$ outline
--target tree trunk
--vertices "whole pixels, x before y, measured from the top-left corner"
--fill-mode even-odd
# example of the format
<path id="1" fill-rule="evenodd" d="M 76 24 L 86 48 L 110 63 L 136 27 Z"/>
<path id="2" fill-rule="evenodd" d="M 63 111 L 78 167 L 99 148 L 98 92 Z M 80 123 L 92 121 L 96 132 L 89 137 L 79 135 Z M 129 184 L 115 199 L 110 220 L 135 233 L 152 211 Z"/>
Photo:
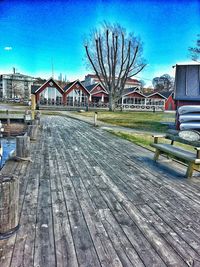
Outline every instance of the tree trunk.
<path id="1" fill-rule="evenodd" d="M 113 111 L 114 112 L 116 107 L 114 99 L 111 93 L 109 96 L 109 111 Z"/>

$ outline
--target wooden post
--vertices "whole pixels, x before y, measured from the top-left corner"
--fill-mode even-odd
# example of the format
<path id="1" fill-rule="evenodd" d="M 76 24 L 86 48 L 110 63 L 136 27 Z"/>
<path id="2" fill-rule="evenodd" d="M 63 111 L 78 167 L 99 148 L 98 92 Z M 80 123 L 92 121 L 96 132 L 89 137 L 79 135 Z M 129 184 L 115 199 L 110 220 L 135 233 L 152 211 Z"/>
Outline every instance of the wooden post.
<path id="1" fill-rule="evenodd" d="M 4 175 L 0 174 L 0 239 L 4 239 L 10 237 L 19 227 L 19 216 L 18 212 L 19 192 L 19 181 L 17 177 L 15 176 L 8 175 Z"/>
<path id="2" fill-rule="evenodd" d="M 9 110 L 6 110 L 7 120 L 7 131 L 8 129 L 7 135 L 9 138 L 10 134 L 10 121 Z"/>
<path id="3" fill-rule="evenodd" d="M 31 108 L 32 120 L 36 119 L 35 118 L 35 114 L 36 104 L 36 99 L 35 95 L 32 94 L 31 97 Z"/>
<path id="4" fill-rule="evenodd" d="M 37 119 L 31 121 L 31 125 L 35 125 L 39 126 L 40 125 L 40 121 Z"/>
<path id="5" fill-rule="evenodd" d="M 99 113 L 95 112 L 94 115 L 94 125 L 96 128 L 97 124 L 97 114 Z"/>
<path id="6" fill-rule="evenodd" d="M 35 115 L 35 119 L 40 121 L 41 114 L 40 111 L 37 111 Z"/>
<path id="7" fill-rule="evenodd" d="M 26 135 L 22 136 L 17 136 L 16 139 L 16 158 L 18 159 L 25 160 L 29 160 L 30 158 L 30 137 Z"/>
<path id="8" fill-rule="evenodd" d="M 30 137 L 30 140 L 36 140 L 37 139 L 38 127 L 37 125 L 28 125 L 27 135 Z"/>

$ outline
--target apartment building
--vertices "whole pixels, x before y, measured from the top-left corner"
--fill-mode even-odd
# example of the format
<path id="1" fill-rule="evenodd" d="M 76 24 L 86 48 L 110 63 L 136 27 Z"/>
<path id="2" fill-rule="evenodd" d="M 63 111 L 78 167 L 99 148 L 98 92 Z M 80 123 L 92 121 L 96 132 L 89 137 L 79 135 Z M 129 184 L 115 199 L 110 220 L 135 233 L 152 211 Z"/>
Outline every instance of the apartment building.
<path id="1" fill-rule="evenodd" d="M 17 98 L 25 100 L 27 100 L 30 98 L 31 90 L 31 86 L 36 79 L 30 76 L 21 74 L 14 71 L 13 72 L 12 74 L 1 74 L 0 77 L 0 99 L 12 99 Z"/>

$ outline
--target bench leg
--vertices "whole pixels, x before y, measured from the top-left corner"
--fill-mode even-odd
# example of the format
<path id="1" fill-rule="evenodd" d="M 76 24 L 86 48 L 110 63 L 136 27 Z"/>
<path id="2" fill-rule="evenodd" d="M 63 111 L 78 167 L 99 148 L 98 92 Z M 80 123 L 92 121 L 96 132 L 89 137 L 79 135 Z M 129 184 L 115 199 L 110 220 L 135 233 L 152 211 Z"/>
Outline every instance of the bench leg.
<path id="1" fill-rule="evenodd" d="M 160 153 L 160 152 L 157 148 L 154 155 L 154 161 L 157 161 L 159 157 Z"/>
<path id="2" fill-rule="evenodd" d="M 189 163 L 186 174 L 186 178 L 188 178 L 192 177 L 193 172 L 194 168 L 194 164 L 193 163 Z"/>

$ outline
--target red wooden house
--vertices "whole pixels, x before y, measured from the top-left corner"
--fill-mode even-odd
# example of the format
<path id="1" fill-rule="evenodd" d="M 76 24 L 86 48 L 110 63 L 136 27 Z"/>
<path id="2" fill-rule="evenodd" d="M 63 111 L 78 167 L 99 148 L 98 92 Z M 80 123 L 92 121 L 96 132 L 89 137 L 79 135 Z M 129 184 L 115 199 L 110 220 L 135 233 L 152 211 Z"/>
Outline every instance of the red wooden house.
<path id="1" fill-rule="evenodd" d="M 50 79 L 40 86 L 34 86 L 34 84 L 31 88 L 31 93 L 36 95 L 36 104 L 41 105 L 59 105 L 63 104 L 63 97 L 64 91 L 51 77 Z"/>
<path id="2" fill-rule="evenodd" d="M 63 90 L 64 90 L 63 99 L 64 104 L 70 106 L 84 106 L 88 105 L 88 103 L 90 95 L 89 91 L 87 90 L 79 80 L 76 80 L 66 85 Z"/>

